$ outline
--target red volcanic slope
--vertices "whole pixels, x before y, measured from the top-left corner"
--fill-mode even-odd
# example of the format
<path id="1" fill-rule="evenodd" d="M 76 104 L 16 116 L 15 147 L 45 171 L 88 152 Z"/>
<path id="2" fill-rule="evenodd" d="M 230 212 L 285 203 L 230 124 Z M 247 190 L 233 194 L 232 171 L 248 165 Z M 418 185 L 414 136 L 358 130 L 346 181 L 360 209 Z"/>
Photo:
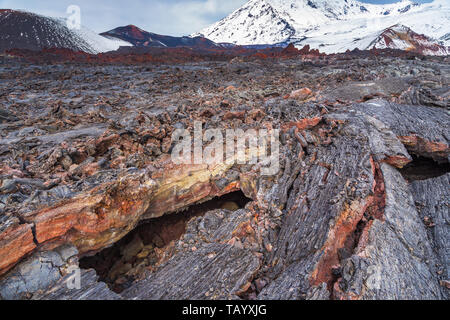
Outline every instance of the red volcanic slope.
<path id="1" fill-rule="evenodd" d="M 369 45 L 368 49 L 376 48 L 377 49 L 395 49 L 409 51 L 426 55 L 448 55 L 450 52 L 449 48 L 442 45 L 430 38 L 422 34 L 419 34 L 407 27 L 402 25 L 395 25 L 386 29 Z"/>
<path id="2" fill-rule="evenodd" d="M 157 34 L 145 31 L 133 25 L 126 26 L 120 27 L 100 34 L 103 36 L 111 38 L 117 38 L 128 42 L 138 47 L 188 47 L 211 48 L 217 48 L 221 46 L 208 39 L 201 37 L 175 37 Z"/>
<path id="3" fill-rule="evenodd" d="M 129 28 L 130 36 L 136 39 L 143 40 L 146 38 L 143 30 L 133 25 L 130 25 Z"/>

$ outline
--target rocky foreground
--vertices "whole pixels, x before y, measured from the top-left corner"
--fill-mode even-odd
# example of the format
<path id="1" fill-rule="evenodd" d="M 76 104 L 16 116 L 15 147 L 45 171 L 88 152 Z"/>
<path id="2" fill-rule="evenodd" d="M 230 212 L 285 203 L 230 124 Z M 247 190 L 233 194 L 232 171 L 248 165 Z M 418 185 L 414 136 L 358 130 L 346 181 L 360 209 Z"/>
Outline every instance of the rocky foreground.
<path id="1" fill-rule="evenodd" d="M 449 283 L 450 75 L 449 58 L 398 57 L 357 54 L 300 59 L 259 59 L 252 57 L 172 65 L 143 63 L 134 65 L 83 63 L 33 64 L 4 55 L 0 59 L 0 299 L 448 299 Z M 280 129 L 280 171 L 274 176 L 261 176 L 261 166 L 252 164 L 174 165 L 170 157 L 174 129 L 193 129 L 195 120 L 203 122 L 203 128 Z M 80 288 L 71 284 L 80 267 Z"/>

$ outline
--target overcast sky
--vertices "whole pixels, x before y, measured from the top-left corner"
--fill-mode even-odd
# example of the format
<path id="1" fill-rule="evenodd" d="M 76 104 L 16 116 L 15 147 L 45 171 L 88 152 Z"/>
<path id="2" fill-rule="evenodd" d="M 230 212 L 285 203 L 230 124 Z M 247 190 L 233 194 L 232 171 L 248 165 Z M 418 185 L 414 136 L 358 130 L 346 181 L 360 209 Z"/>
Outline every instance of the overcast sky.
<path id="1" fill-rule="evenodd" d="M 124 25 L 133 24 L 147 31 L 169 35 L 188 35 L 201 29 L 221 19 L 244 4 L 248 0 L 0 0 L 0 8 L 7 9 L 21 9 L 50 16 L 61 17 L 67 16 L 66 10 L 69 5 L 78 5 L 81 9 L 82 24 L 99 33 Z M 398 1 L 392 0 L 364 0 L 361 2 L 380 3 L 392 3 Z M 431 2 L 431 0 L 419 0 L 418 2 Z"/>

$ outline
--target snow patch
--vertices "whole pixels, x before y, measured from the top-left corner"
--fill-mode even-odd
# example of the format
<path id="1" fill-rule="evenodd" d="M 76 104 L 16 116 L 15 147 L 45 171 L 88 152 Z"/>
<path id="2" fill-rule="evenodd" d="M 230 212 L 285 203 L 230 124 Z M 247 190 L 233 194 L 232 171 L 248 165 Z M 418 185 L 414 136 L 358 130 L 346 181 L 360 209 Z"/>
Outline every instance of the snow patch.
<path id="1" fill-rule="evenodd" d="M 217 43 L 226 42 L 241 45 L 275 44 L 285 42 L 293 42 L 298 48 L 308 44 L 314 49 L 327 53 L 336 53 L 357 48 L 363 50 L 367 48 L 379 35 L 382 31 L 394 25 L 405 25 L 420 34 L 424 34 L 448 45 L 450 40 L 450 0 L 435 0 L 434 2 L 420 5 L 408 0 L 404 0 L 393 4 L 379 5 L 363 3 L 355 0 L 250 0 L 240 8 L 232 13 L 227 17 L 191 36 L 201 35 Z M 395 45 L 405 49 L 405 44 L 395 40 Z"/>

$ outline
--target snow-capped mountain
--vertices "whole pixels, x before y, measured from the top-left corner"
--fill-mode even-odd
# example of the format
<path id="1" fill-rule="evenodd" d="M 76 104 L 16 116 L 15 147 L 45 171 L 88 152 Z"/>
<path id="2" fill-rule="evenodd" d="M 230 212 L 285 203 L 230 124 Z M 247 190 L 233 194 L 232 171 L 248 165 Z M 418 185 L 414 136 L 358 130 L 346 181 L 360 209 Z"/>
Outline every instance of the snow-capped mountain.
<path id="1" fill-rule="evenodd" d="M 424 34 L 446 46 L 450 46 L 450 0 L 436 0 L 430 3 L 420 5 L 408 0 L 404 0 L 393 4 L 377 5 L 364 3 L 354 0 L 251 0 L 222 20 L 194 35 L 199 36 L 204 36 L 216 42 L 228 42 L 241 45 L 272 44 L 293 42 L 298 48 L 308 44 L 313 48 L 326 53 L 344 52 L 349 49 L 367 49 L 370 45 L 385 29 L 398 24 L 406 26 L 420 34 Z"/>
<path id="2" fill-rule="evenodd" d="M 131 44 L 118 39 L 108 39 L 84 27 L 77 29 L 68 29 L 65 19 L 53 18 L 48 17 L 28 12 L 5 9 L 0 10 L 0 51 L 11 49 L 19 49 L 40 50 L 46 48 L 65 48 L 77 51 L 83 51 L 89 53 L 98 53 L 116 50 L 121 46 L 131 46 Z"/>

